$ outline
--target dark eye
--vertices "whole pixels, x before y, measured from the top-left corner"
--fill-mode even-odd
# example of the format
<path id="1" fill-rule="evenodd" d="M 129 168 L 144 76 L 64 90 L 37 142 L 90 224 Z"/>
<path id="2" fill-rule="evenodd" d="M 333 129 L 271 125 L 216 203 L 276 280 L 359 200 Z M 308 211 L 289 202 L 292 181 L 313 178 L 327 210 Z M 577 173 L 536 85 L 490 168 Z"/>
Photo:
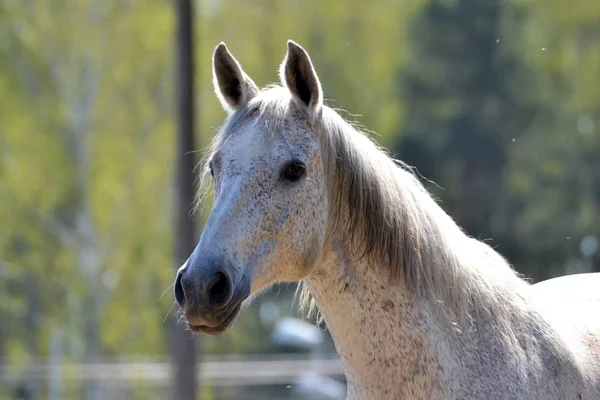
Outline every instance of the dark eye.
<path id="1" fill-rule="evenodd" d="M 287 181 L 294 182 L 299 180 L 304 174 L 306 168 L 304 164 L 298 161 L 292 161 L 284 166 L 280 174 L 280 178 Z"/>
<path id="2" fill-rule="evenodd" d="M 209 163 L 209 170 L 210 174 L 214 179 L 214 174 L 213 167 L 212 163 Z"/>

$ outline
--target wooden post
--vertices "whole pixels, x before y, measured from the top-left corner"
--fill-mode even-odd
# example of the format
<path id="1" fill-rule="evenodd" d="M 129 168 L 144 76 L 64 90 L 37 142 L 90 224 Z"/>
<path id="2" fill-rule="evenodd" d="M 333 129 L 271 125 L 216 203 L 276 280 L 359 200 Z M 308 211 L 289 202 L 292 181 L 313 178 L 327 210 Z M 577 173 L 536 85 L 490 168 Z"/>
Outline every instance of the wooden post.
<path id="1" fill-rule="evenodd" d="M 174 263 L 176 268 L 182 265 L 192 252 L 196 242 L 196 230 L 193 222 L 190 217 L 190 211 L 194 198 L 194 176 L 193 171 L 195 164 L 194 152 L 196 148 L 194 137 L 195 128 L 194 117 L 195 112 L 194 79 L 194 55 L 193 24 L 194 16 L 192 0 L 176 0 L 177 31 L 176 38 L 176 96 L 177 136 L 175 176 L 175 211 Z M 196 342 L 191 333 L 171 319 L 171 345 L 172 363 L 171 400 L 198 400 L 197 367 L 199 359 Z"/>

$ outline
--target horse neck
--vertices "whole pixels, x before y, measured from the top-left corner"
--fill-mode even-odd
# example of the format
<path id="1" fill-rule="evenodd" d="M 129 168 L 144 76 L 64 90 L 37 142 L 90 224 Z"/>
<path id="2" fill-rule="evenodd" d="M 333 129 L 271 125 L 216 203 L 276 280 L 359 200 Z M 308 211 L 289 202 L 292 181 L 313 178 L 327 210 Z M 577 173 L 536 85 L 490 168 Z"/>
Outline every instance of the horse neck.
<path id="1" fill-rule="evenodd" d="M 343 362 L 348 382 L 349 398 L 400 398 L 403 393 L 428 397 L 432 392 L 440 373 L 439 359 L 444 357 L 445 350 L 431 340 L 437 328 L 432 326 L 434 318 L 426 306 L 401 283 L 392 284 L 378 266 L 370 265 L 367 260 L 359 261 L 351 257 L 348 244 L 335 240 L 325 251 L 322 261 L 314 272 L 307 278 L 305 283 L 313 296 L 331 333 Z"/>
<path id="2" fill-rule="evenodd" d="M 367 257 L 360 259 L 352 256 L 352 246 L 340 237 L 330 240 L 317 267 L 305 280 L 305 284 L 314 298 L 332 336 L 343 363 L 348 383 L 349 398 L 444 398 L 460 384 L 452 372 L 459 370 L 456 359 L 470 366 L 480 365 L 482 358 L 490 362 L 489 371 L 500 371 L 508 365 L 518 365 L 526 361 L 527 355 L 520 349 L 527 348 L 531 351 L 539 345 L 536 341 L 520 344 L 505 338 L 504 333 L 511 332 L 516 335 L 532 329 L 539 331 L 543 327 L 533 312 L 528 315 L 529 327 L 522 324 L 523 320 L 515 308 L 513 321 L 497 320 L 496 316 L 511 310 L 493 308 L 494 302 L 481 296 L 474 301 L 490 305 L 488 309 L 469 310 L 476 316 L 477 329 L 472 335 L 468 330 L 458 331 L 445 314 L 438 300 L 418 295 L 402 281 L 391 279 L 382 265 L 374 265 Z M 505 298 L 508 303 L 522 295 L 523 291 L 506 289 Z M 512 331 L 500 332 L 499 322 L 511 324 Z M 524 282 L 511 274 L 517 287 Z M 473 251 L 477 251 L 483 244 L 473 243 Z"/>
<path id="3" fill-rule="evenodd" d="M 418 252 L 405 259 L 419 264 L 396 265 L 408 273 L 422 274 L 420 280 L 392 279 L 385 266 L 376 264 L 375 257 L 355 258 L 358 242 L 342 229 L 348 226 L 356 228 L 353 224 L 337 226 L 328 230 L 329 235 L 321 260 L 305 282 L 326 322 L 344 364 L 349 386 L 349 398 L 448 398 L 447 394 L 457 389 L 456 371 L 483 376 L 487 373 L 498 373 L 509 364 L 514 365 L 526 360 L 522 347 L 534 352 L 537 342 L 522 338 L 525 331 L 538 331 L 545 325 L 530 307 L 527 284 L 516 276 L 501 256 L 484 243 L 469 238 L 416 182 L 401 183 L 410 178 L 407 171 L 393 177 L 387 176 L 387 184 L 398 178 L 398 190 L 406 199 L 395 199 L 396 203 L 413 205 L 410 212 L 398 217 L 414 217 L 412 230 L 407 230 L 409 238 L 419 236 L 419 245 L 404 244 L 404 248 Z M 370 157 L 377 160 L 371 143 L 360 143 L 361 148 L 345 152 L 355 157 Z M 339 218 L 333 220 L 347 220 L 355 210 L 343 202 L 338 204 L 334 201 L 331 205 Z M 462 317 L 473 318 L 476 326 L 472 335 L 469 325 L 463 325 Z M 447 313 L 447 309 L 458 316 L 460 331 Z M 358 142 L 350 141 L 337 146 L 359 146 Z M 489 362 L 488 372 L 474 371 Z M 375 165 L 383 175 L 391 169 Z M 426 288 L 427 294 L 420 293 L 420 281 Z M 388 221 L 373 221 L 367 216 L 360 216 L 371 223 Z M 381 201 L 391 201 L 385 192 Z M 378 201 L 376 195 L 368 201 Z M 359 176 L 358 181 L 370 179 Z M 373 208 L 379 210 L 389 204 Z M 528 343 L 516 343 L 524 339 Z M 345 168 L 352 171 L 356 166 Z"/>

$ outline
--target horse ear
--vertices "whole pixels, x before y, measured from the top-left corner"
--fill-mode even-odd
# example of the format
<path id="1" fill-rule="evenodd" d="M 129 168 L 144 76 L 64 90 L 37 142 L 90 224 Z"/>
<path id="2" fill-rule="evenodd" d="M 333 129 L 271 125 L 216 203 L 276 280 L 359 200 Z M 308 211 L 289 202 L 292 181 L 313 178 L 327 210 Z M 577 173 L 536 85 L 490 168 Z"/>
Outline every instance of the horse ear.
<path id="1" fill-rule="evenodd" d="M 224 109 L 230 112 L 233 111 L 242 104 L 248 101 L 258 92 L 258 88 L 251 78 L 242 70 L 241 66 L 229 51 L 225 43 L 221 42 L 216 48 L 213 55 L 213 83 L 216 94 Z"/>
<path id="2" fill-rule="evenodd" d="M 323 100 L 321 85 L 310 58 L 307 52 L 299 45 L 291 40 L 287 41 L 287 53 L 280 69 L 280 75 L 281 83 L 289 89 L 293 97 L 308 107 L 309 114 L 312 118 L 316 117 L 321 110 Z"/>

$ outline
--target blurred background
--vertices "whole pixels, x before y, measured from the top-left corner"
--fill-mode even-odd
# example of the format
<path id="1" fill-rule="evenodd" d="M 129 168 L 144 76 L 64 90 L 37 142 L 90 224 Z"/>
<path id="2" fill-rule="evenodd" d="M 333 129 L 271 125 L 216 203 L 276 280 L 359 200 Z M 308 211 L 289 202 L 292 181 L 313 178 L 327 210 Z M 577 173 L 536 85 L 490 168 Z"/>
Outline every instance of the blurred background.
<path id="1" fill-rule="evenodd" d="M 176 325 L 170 284 L 190 245 L 198 239 L 206 215 L 195 215 L 193 226 L 185 223 L 193 180 L 184 167 L 195 164 L 225 115 L 213 94 L 210 57 L 215 46 L 223 40 L 248 73 L 261 86 L 278 80 L 277 69 L 285 54 L 287 38 L 296 40 L 310 52 L 330 106 L 348 111 L 342 115 L 372 130 L 376 140 L 420 172 L 425 185 L 468 233 L 491 244 L 532 281 L 600 269 L 600 2 L 581 0 L 303 0 L 196 0 L 190 9 L 183 0 L 0 0 L 0 399 L 345 399 L 344 377 L 328 333 L 301 319 L 294 303 L 294 284 L 280 285 L 253 302 L 225 337 L 194 337 Z M 195 80 L 185 73 L 191 56 Z"/>

